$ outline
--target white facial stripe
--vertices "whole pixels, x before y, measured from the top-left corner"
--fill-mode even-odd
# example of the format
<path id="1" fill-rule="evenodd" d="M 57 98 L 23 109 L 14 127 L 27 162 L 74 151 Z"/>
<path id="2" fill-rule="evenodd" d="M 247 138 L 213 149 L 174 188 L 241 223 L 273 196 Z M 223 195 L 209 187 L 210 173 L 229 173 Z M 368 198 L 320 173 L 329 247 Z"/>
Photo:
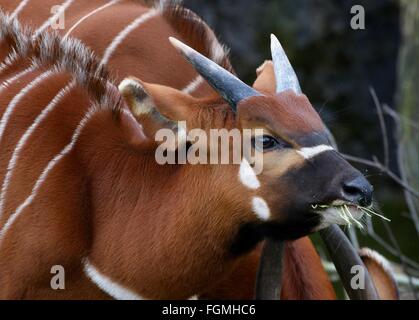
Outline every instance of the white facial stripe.
<path id="1" fill-rule="evenodd" d="M 312 147 L 308 147 L 302 148 L 299 150 L 297 150 L 297 154 L 298 153 L 305 159 L 309 159 L 314 157 L 324 152 L 334 150 L 334 148 L 330 146 L 326 145 L 317 145 L 319 146 Z"/>
<path id="2" fill-rule="evenodd" d="M 270 217 L 270 210 L 265 200 L 259 197 L 253 197 L 252 202 L 252 208 L 254 212 L 261 220 L 265 221 L 269 219 Z"/>
<path id="3" fill-rule="evenodd" d="M 239 175 L 240 180 L 242 184 L 251 189 L 257 189 L 260 187 L 260 183 L 254 171 L 247 160 L 244 157 L 243 159 L 240 166 Z"/>
<path id="4" fill-rule="evenodd" d="M 103 291 L 115 299 L 120 300 L 145 300 L 145 299 L 128 289 L 117 283 L 101 273 L 90 263 L 88 259 L 85 259 L 84 264 L 84 271 L 87 277 L 94 283 Z"/>

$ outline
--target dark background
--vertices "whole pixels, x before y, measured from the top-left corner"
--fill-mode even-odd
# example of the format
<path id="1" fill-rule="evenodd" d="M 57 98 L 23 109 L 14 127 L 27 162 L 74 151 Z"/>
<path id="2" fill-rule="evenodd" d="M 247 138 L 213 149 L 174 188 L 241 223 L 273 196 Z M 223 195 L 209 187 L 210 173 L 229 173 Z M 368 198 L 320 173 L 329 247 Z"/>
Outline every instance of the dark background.
<path id="1" fill-rule="evenodd" d="M 184 5 L 199 14 L 216 32 L 220 40 L 231 49 L 231 60 L 239 76 L 249 84 L 255 80 L 255 69 L 270 57 L 270 34 L 274 33 L 280 40 L 296 71 L 303 91 L 309 98 L 337 139 L 341 152 L 370 159 L 375 155 L 382 158 L 383 153 L 382 138 L 376 110 L 369 88 L 374 88 L 381 102 L 397 110 L 397 67 L 400 42 L 400 11 L 398 2 L 389 0 L 339 0 L 185 0 Z M 355 165 L 366 174 L 376 188 L 376 201 L 383 214 L 392 219 L 390 225 L 404 253 L 418 261 L 419 255 L 417 235 L 412 224 L 407 215 L 402 189 L 378 171 Z M 353 16 L 350 12 L 352 5 L 362 5 L 365 9 L 365 30 L 353 30 L 350 26 L 350 21 Z M 366 245 L 375 249 L 394 261 L 399 262 L 398 257 L 392 255 L 374 240 L 358 231 L 361 245 Z M 398 172 L 395 149 L 397 141 L 393 138 L 393 128 L 391 119 L 386 119 L 389 128 L 391 157 L 390 165 L 393 171 Z M 378 232 L 386 241 L 390 241 L 379 220 L 374 219 L 374 226 Z"/>

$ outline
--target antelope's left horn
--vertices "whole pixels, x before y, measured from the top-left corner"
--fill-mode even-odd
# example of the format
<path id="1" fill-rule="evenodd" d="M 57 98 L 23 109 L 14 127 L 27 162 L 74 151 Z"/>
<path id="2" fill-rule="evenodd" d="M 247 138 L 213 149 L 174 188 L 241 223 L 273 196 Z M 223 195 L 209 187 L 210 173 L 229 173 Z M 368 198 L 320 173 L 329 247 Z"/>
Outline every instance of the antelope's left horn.
<path id="1" fill-rule="evenodd" d="M 193 66 L 200 75 L 207 80 L 210 85 L 228 102 L 234 111 L 235 111 L 239 102 L 249 97 L 262 95 L 254 89 L 243 82 L 235 76 L 217 64 L 180 41 L 172 37 L 168 38 L 173 46 L 180 51 Z"/>
<path id="2" fill-rule="evenodd" d="M 298 94 L 302 93 L 300 86 L 297 76 L 286 54 L 279 41 L 275 35 L 271 34 L 271 51 L 275 74 L 276 84 L 276 92 L 279 93 L 287 90 L 291 90 Z"/>

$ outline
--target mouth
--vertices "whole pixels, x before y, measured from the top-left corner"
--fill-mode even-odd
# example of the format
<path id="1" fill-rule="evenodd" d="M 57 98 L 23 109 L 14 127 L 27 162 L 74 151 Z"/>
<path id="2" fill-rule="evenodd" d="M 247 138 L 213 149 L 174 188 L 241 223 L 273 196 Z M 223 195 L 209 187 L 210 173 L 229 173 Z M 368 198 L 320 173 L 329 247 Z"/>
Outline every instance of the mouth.
<path id="1" fill-rule="evenodd" d="M 369 217 L 375 216 L 381 218 L 385 220 L 390 221 L 391 220 L 378 213 L 371 207 L 365 207 L 352 203 L 340 200 L 336 200 L 329 204 L 311 204 L 311 211 L 322 216 L 321 224 L 314 230 L 317 231 L 327 227 L 333 224 L 344 225 L 351 227 L 352 226 L 358 227 L 359 229 L 363 229 L 362 219 L 365 215 Z"/>

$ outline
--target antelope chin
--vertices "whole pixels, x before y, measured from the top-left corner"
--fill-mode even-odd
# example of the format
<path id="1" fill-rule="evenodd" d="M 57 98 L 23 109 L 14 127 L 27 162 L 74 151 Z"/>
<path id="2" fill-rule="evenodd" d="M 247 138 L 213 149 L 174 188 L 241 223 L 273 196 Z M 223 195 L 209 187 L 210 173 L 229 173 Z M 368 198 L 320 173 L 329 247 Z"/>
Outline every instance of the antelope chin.
<path id="1" fill-rule="evenodd" d="M 353 224 L 362 228 L 360 221 L 364 214 L 363 211 L 357 208 L 357 206 L 351 203 L 347 203 L 340 201 L 336 201 L 329 205 L 318 205 L 312 206 L 314 212 L 318 214 L 322 217 L 320 225 L 315 228 L 314 231 L 318 231 L 328 227 L 334 224 L 343 225 L 347 225 L 349 226 Z"/>

